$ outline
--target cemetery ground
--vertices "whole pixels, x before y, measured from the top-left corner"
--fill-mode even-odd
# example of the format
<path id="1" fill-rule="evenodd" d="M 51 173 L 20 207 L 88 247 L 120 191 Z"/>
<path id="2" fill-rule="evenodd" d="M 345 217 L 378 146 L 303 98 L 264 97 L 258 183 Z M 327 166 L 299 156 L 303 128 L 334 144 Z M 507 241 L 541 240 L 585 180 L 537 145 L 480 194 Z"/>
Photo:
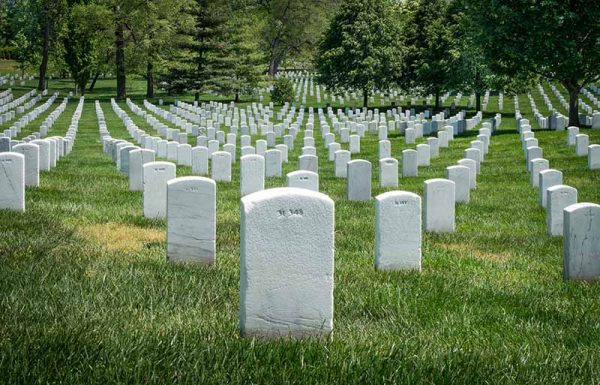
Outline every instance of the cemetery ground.
<path id="1" fill-rule="evenodd" d="M 26 214 L 0 211 L 0 383 L 333 383 L 443 383 L 596 384 L 600 374 L 600 285 L 562 280 L 562 238 L 547 236 L 544 212 L 530 183 L 515 122 L 513 104 L 506 101 L 500 130 L 494 134 L 469 204 L 456 205 L 456 232 L 447 234 L 423 233 L 423 269 L 421 273 L 385 273 L 374 270 L 374 204 L 346 201 L 346 180 L 334 176 L 332 163 L 327 161 L 321 135 L 315 135 L 320 162 L 320 190 L 335 201 L 335 255 L 334 330 L 332 341 L 256 341 L 239 337 L 239 297 L 240 219 L 239 162 L 233 165 L 232 183 L 217 183 L 217 264 L 211 268 L 167 263 L 165 256 L 165 221 L 145 219 L 142 214 L 142 193 L 128 192 L 127 179 L 102 151 L 93 100 L 100 99 L 111 135 L 129 139 L 128 131 L 110 106 L 114 80 L 99 81 L 95 92 L 87 95 L 73 152 L 52 171 L 41 173 L 40 187 L 26 190 Z M 519 96 L 523 116 L 529 118 L 551 167 L 564 171 L 564 183 L 577 188 L 580 202 L 600 202 L 600 170 L 587 170 L 587 157 L 576 157 L 573 148 L 566 145 L 566 132 L 537 131 L 526 95 Z M 415 178 L 401 178 L 398 189 L 423 194 L 423 181 L 445 176 L 445 167 L 455 164 L 476 134 L 475 130 L 457 138 Z M 352 156 L 373 162 L 373 196 L 391 190 L 377 187 L 377 137 L 372 135 L 361 140 L 361 155 Z M 281 178 L 266 178 L 266 188 L 285 186 L 285 174 L 297 169 L 300 135 Z M 78 100 L 74 97 L 48 135 L 65 133 Z M 399 159 L 402 149 L 413 148 L 394 133 L 390 134 L 393 156 Z M 142 105 L 144 82 L 137 81 L 129 92 L 135 104 Z M 50 91 L 61 90 L 56 106 L 71 86 L 70 82 L 50 81 Z M 142 129 L 153 130 L 122 102 L 118 103 Z M 593 143 L 600 143 L 600 130 L 582 129 Z M 21 134 L 37 129 L 52 107 Z M 497 99 L 491 96 L 489 117 L 497 112 Z M 191 175 L 191 168 L 178 166 L 177 176 Z M 13 87 L 16 95 L 34 87 L 28 83 L 26 87 Z M 192 95 L 181 98 L 191 103 Z"/>

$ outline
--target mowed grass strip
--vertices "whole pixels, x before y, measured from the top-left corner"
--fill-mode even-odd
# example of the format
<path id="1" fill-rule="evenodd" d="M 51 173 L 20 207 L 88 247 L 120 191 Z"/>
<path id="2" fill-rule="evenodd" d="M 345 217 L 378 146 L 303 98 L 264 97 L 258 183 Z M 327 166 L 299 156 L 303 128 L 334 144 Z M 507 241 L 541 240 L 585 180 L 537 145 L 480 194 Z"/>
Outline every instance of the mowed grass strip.
<path id="1" fill-rule="evenodd" d="M 73 153 L 61 159 L 57 168 L 42 175 L 41 187 L 27 190 L 26 214 L 0 213 L 0 377 L 4 383 L 319 383 L 411 383 L 594 384 L 600 373 L 600 286 L 562 281 L 562 239 L 546 236 L 544 211 L 537 204 L 537 191 L 530 187 L 520 142 L 515 132 L 513 101 L 506 97 L 502 130 L 494 136 L 470 203 L 457 205 L 457 231 L 452 234 L 423 234 L 423 273 L 382 273 L 374 270 L 374 204 L 345 201 L 345 180 L 334 177 L 317 128 L 315 134 L 320 161 L 321 190 L 336 200 L 335 330 L 332 342 L 296 341 L 255 342 L 238 337 L 239 283 L 239 162 L 233 166 L 234 182 L 217 184 L 217 265 L 211 268 L 170 265 L 165 258 L 165 222 L 142 218 L 142 194 L 128 192 L 126 176 L 119 173 L 109 157 L 103 154 L 92 99 L 100 97 L 110 133 L 116 138 L 129 138 L 121 120 L 113 113 L 100 81 L 98 93 L 87 97 Z M 600 202 L 600 172 L 587 170 L 585 160 L 566 147 L 565 132 L 535 132 L 552 166 L 565 172 L 565 182 L 578 189 L 581 201 Z M 420 168 L 418 178 L 401 178 L 400 189 L 422 193 L 424 179 L 445 176 L 445 168 L 455 163 L 474 138 L 471 134 L 456 139 L 429 168 Z M 361 157 L 373 162 L 373 195 L 390 190 L 378 188 L 377 139 L 370 135 L 361 141 Z M 53 128 L 52 135 L 65 134 L 76 104 L 74 98 Z M 302 143 L 301 133 L 283 173 L 295 170 Z M 404 140 L 391 135 L 393 155 L 399 159 Z M 268 179 L 268 187 L 284 186 L 284 177 Z M 600 143 L 600 131 L 581 130 L 590 134 L 591 143 Z M 178 176 L 191 174 L 190 168 L 178 167 Z M 489 105 L 492 116 L 498 102 L 493 95 Z M 529 101 L 521 94 L 521 106 Z"/>

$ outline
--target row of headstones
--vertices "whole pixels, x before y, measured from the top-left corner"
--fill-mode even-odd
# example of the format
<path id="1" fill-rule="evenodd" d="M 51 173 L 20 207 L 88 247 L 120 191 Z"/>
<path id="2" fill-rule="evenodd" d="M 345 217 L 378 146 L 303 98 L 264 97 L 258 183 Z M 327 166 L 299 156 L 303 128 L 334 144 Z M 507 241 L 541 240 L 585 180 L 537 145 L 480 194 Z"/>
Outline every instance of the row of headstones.
<path id="1" fill-rule="evenodd" d="M 0 125 L 4 124 L 13 119 L 17 114 L 21 114 L 27 109 L 31 108 L 40 98 L 35 98 L 37 90 L 33 89 L 20 97 L 14 100 L 9 101 L 6 104 L 0 105 Z M 10 97 L 12 100 L 12 93 Z"/>
<path id="2" fill-rule="evenodd" d="M 591 170 L 595 170 L 600 169 L 600 145 L 596 144 L 589 145 L 589 135 L 579 133 L 579 128 L 571 125 L 567 130 L 567 146 L 575 146 L 575 150 L 576 156 L 588 156 L 588 168 Z"/>
<path id="3" fill-rule="evenodd" d="M 36 108 L 20 117 L 12 126 L 4 131 L 0 136 L 12 138 L 17 137 L 21 132 L 23 128 L 36 119 L 46 111 L 54 102 L 58 96 L 58 93 L 55 93 L 44 103 Z M 56 109 L 64 109 L 66 106 L 66 98 L 61 105 Z M 44 128 L 40 127 L 41 132 L 45 132 Z"/>
<path id="4" fill-rule="evenodd" d="M 11 88 L 9 88 L 4 91 L 0 91 L 0 106 L 1 106 L 13 100 L 14 98 L 14 96 Z M 2 79 L 2 78 L 0 75 L 0 79 Z"/>
<path id="5" fill-rule="evenodd" d="M 40 171 L 49 171 L 56 166 L 59 159 L 71 153 L 77 133 L 79 121 L 84 101 L 82 97 L 72 117 L 68 131 L 64 137 L 55 136 L 44 139 L 38 139 L 22 143 L 14 143 L 9 152 L 0 152 L 0 210 L 25 211 L 25 187 L 39 187 Z M 0 138 L 0 145 L 7 140 L 10 138 Z"/>
<path id="6" fill-rule="evenodd" d="M 577 203 L 577 189 L 563 184 L 563 172 L 550 168 L 549 161 L 543 158 L 543 150 L 538 145 L 527 119 L 525 119 L 520 122 L 519 130 L 526 161 L 526 169 L 530 174 L 530 182 L 532 187 L 539 190 L 539 202 L 546 212 L 546 220 L 547 232 L 552 236 L 563 236 L 564 264 L 564 279 L 576 279 L 591 280 L 600 276 L 600 205 L 589 203 Z M 569 127 L 568 145 L 575 144 L 577 137 L 575 127 Z"/>

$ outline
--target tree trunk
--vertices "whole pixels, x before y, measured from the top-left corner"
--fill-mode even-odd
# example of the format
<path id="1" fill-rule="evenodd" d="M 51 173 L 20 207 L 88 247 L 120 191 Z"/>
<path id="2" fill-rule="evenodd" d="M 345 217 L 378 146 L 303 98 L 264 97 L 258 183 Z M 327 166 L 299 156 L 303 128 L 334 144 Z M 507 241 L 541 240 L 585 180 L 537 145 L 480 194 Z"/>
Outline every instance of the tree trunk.
<path id="1" fill-rule="evenodd" d="M 569 94 L 569 126 L 579 126 L 579 114 L 578 110 L 579 102 L 579 94 L 580 86 L 575 82 L 569 81 L 563 83 Z"/>
<path id="2" fill-rule="evenodd" d="M 45 24 L 43 29 L 43 33 L 42 40 L 43 38 L 42 51 L 42 58 L 41 63 L 39 68 L 39 72 L 38 91 L 43 91 L 45 84 L 45 79 L 47 70 L 49 51 L 50 29 L 50 21 L 47 10 L 44 10 L 45 16 Z"/>
<path id="3" fill-rule="evenodd" d="M 149 98 L 154 98 L 154 86 L 153 67 L 153 63 L 150 61 L 148 61 L 147 66 L 147 72 L 146 76 L 147 80 L 147 88 L 146 97 Z"/>
<path id="4" fill-rule="evenodd" d="M 117 82 L 117 99 L 126 99 L 126 81 L 125 64 L 124 41 L 124 27 L 122 21 L 118 19 L 116 23 L 115 36 L 116 62 L 117 72 L 116 70 Z"/>
<path id="5" fill-rule="evenodd" d="M 79 88 L 80 90 L 81 96 L 85 96 L 86 89 L 86 85 L 85 83 L 80 85 L 79 84 Z"/>
<path id="6" fill-rule="evenodd" d="M 368 108 L 368 103 L 369 91 L 365 89 L 364 91 L 363 89 L 363 107 Z"/>
<path id="7" fill-rule="evenodd" d="M 96 72 L 92 81 L 89 88 L 88 89 L 89 92 L 92 92 L 98 79 L 100 75 L 100 71 Z"/>
<path id="8" fill-rule="evenodd" d="M 235 95 L 235 103 L 238 103 L 240 100 L 240 96 L 239 92 L 236 92 Z"/>
<path id="9" fill-rule="evenodd" d="M 280 60 L 278 57 L 274 56 L 270 62 L 269 65 L 269 71 L 268 73 L 271 78 L 272 78 L 277 74 L 279 65 L 280 64 Z"/>
<path id="10" fill-rule="evenodd" d="M 435 92 L 435 106 L 434 108 L 436 112 L 440 110 L 440 92 L 441 91 L 437 90 Z"/>
<path id="11" fill-rule="evenodd" d="M 481 94 L 480 92 L 476 92 L 476 110 L 477 112 L 481 111 Z"/>

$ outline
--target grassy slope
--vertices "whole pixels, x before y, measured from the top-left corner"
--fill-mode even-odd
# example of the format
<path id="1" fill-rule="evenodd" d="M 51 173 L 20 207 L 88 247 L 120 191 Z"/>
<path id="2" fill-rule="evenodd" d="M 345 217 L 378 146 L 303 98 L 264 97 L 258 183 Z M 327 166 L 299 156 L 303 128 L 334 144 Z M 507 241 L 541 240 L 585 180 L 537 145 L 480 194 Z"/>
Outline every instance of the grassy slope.
<path id="1" fill-rule="evenodd" d="M 0 213 L 0 378 L 7 383 L 314 383 L 523 383 L 588 384 L 596 382 L 600 371 L 600 286 L 562 281 L 561 239 L 546 236 L 544 211 L 537 204 L 537 192 L 530 188 L 520 143 L 514 131 L 513 101 L 506 96 L 503 129 L 494 137 L 470 204 L 457 206 L 457 231 L 453 234 L 424 236 L 423 273 L 381 273 L 373 270 L 374 205 L 345 201 L 345 181 L 333 177 L 333 165 L 327 161 L 320 137 L 316 138 L 320 159 L 321 190 L 336 201 L 335 333 L 332 343 L 288 342 L 258 343 L 238 338 L 239 276 L 239 183 L 218 183 L 218 264 L 213 268 L 174 266 L 165 262 L 164 222 L 145 220 L 141 213 L 141 193 L 128 192 L 126 179 L 101 151 L 92 98 L 100 98 L 112 136 L 127 138 L 126 130 L 107 102 L 114 84 L 103 80 L 85 106 L 74 151 L 51 172 L 42 175 L 40 188 L 27 190 L 27 214 Z M 600 172 L 586 170 L 586 158 L 575 158 L 573 149 L 565 147 L 565 133 L 541 132 L 536 133 L 551 165 L 565 172 L 565 182 L 579 189 L 580 201 L 600 202 Z M 424 179 L 445 176 L 445 168 L 460 159 L 472 136 L 456 139 L 429 168 L 420 168 L 418 178 L 401 178 L 400 188 L 421 194 Z M 76 104 L 73 100 L 54 126 L 50 134 L 65 134 Z M 371 136 L 361 142 L 363 157 L 376 162 L 377 140 Z M 302 140 L 300 134 L 283 172 L 294 171 Z M 402 139 L 392 138 L 393 153 L 397 158 L 404 146 Z M 151 129 L 122 103 L 121 107 L 147 132 Z M 521 111 L 532 119 L 526 95 L 520 97 Z M 377 167 L 374 162 L 373 195 L 385 191 L 377 187 Z M 583 130 L 591 135 L 591 143 L 600 143 L 600 131 Z M 268 179 L 267 186 L 284 186 L 284 178 Z M 490 110 L 497 109 L 497 97 L 490 97 Z M 189 174 L 191 169 L 178 167 L 178 176 Z M 234 181 L 239 179 L 239 163 L 234 166 Z M 56 87 L 71 87 L 67 82 L 53 82 Z"/>

